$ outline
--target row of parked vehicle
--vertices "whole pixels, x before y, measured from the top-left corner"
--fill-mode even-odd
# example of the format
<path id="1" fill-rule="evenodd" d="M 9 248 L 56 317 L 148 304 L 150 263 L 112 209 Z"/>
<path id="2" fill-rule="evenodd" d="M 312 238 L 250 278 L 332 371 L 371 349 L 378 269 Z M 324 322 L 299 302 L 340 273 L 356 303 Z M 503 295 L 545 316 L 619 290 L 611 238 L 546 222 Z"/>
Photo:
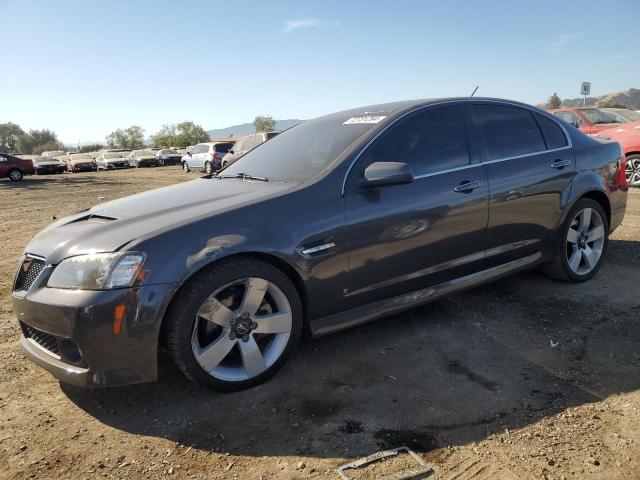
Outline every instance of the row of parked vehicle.
<path id="1" fill-rule="evenodd" d="M 626 175 L 629 186 L 640 187 L 640 112 L 622 108 L 604 108 L 582 107 L 580 108 L 561 108 L 548 110 L 552 113 L 587 134 L 595 137 L 619 142 L 622 147 L 626 157 Z"/>
<path id="2" fill-rule="evenodd" d="M 202 171 L 210 174 L 232 164 L 249 151 L 277 135 L 280 132 L 261 132 L 240 138 L 236 142 L 228 141 L 205 142 L 185 148 L 150 148 L 137 150 L 117 149 L 109 149 L 86 153 L 74 153 L 62 151 L 45 151 L 41 156 L 31 155 L 16 155 L 4 154 L 0 155 L 0 178 L 7 177 L 13 181 L 19 181 L 26 175 L 57 174 L 67 172 L 71 173 L 102 170 L 114 170 L 135 167 L 158 167 L 166 165 L 182 165 L 184 171 L 189 172 L 193 170 Z"/>

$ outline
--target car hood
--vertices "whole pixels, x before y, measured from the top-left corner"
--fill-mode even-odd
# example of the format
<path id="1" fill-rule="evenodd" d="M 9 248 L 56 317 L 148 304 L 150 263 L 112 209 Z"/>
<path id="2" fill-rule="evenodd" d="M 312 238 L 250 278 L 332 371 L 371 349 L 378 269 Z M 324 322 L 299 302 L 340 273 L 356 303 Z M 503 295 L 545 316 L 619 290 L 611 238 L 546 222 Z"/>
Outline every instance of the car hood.
<path id="1" fill-rule="evenodd" d="M 202 178 L 180 184 L 149 191 L 102 204 L 57 221 L 37 234 L 27 247 L 25 252 L 45 257 L 48 263 L 55 264 L 67 257 L 86 253 L 115 251 L 130 243 L 206 217 L 212 217 L 224 211 L 257 202 L 292 188 L 295 184 L 248 181 L 229 179 Z"/>
<path id="2" fill-rule="evenodd" d="M 50 161 L 41 161 L 34 164 L 36 167 L 45 166 L 62 166 L 61 162 L 60 162 L 56 160 L 52 160 Z"/>

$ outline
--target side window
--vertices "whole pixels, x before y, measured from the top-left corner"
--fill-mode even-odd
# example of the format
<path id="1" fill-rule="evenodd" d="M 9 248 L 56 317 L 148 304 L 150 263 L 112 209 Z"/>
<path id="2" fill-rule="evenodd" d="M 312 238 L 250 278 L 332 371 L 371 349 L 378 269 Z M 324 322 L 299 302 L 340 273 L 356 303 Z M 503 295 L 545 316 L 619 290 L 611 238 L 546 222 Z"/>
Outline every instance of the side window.
<path id="1" fill-rule="evenodd" d="M 546 150 L 546 146 L 541 132 L 531 112 L 525 109 L 503 105 L 485 104 L 475 104 L 474 108 L 481 129 L 485 139 L 489 160 L 493 160 L 529 154 Z"/>
<path id="2" fill-rule="evenodd" d="M 561 127 L 554 121 L 542 115 L 536 113 L 535 116 L 537 122 L 541 129 L 548 149 L 556 149 L 568 146 L 568 141 Z"/>
<path id="3" fill-rule="evenodd" d="M 192 151 L 192 154 L 197 154 L 204 153 L 206 150 L 206 146 L 204 145 L 196 145 Z"/>
<path id="4" fill-rule="evenodd" d="M 2 155 L 0 155 L 0 162 L 4 162 L 8 161 L 5 159 L 7 158 Z"/>
<path id="5" fill-rule="evenodd" d="M 449 106 L 429 108 L 400 121 L 371 145 L 367 157 L 367 162 L 403 162 L 409 165 L 414 176 L 429 174 L 469 165 L 469 156 L 466 131 L 462 114 L 459 104 Z"/>

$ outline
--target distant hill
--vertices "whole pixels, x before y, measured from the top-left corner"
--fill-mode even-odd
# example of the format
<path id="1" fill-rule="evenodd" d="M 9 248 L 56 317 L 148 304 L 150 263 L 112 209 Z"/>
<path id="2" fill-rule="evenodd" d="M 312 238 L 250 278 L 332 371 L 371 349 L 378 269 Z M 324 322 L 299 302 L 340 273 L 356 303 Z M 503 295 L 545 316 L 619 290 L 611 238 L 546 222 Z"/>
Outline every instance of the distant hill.
<path id="1" fill-rule="evenodd" d="M 587 97 L 586 102 L 586 106 L 601 106 L 606 104 L 611 105 L 615 104 L 624 106 L 631 109 L 636 110 L 640 109 L 640 89 L 631 88 L 629 90 L 622 92 L 606 94 L 598 97 Z M 583 106 L 583 97 L 577 97 L 579 98 L 567 99 L 562 99 L 562 107 L 579 107 Z M 543 108 L 546 108 L 546 103 L 539 105 Z"/>
<path id="2" fill-rule="evenodd" d="M 255 133 L 255 129 L 253 123 L 243 123 L 245 124 L 236 125 L 220 129 L 208 130 L 207 132 L 210 137 L 217 138 L 229 137 L 230 136 L 239 137 L 250 134 Z M 295 119 L 288 119 L 284 120 L 276 120 L 276 130 L 281 131 L 289 128 L 303 122 L 305 120 Z"/>

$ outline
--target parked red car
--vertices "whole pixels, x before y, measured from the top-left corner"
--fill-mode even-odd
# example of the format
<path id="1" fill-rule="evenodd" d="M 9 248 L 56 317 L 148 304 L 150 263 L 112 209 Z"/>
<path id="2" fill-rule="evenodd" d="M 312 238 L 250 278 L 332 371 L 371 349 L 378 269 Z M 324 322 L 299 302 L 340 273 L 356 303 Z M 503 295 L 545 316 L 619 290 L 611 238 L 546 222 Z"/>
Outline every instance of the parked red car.
<path id="1" fill-rule="evenodd" d="M 598 134 L 597 136 L 603 138 L 618 141 L 622 147 L 626 157 L 626 175 L 629 186 L 636 187 L 640 187 L 640 121 L 628 123 L 619 125 L 615 128 L 609 129 Z"/>
<path id="2" fill-rule="evenodd" d="M 580 107 L 578 108 L 562 108 L 548 110 L 552 113 L 568 123 L 571 124 L 583 132 L 589 135 L 594 135 L 602 131 L 619 126 L 622 122 L 620 118 L 604 110 L 592 107 Z"/>
<path id="3" fill-rule="evenodd" d="M 12 181 L 19 181 L 23 179 L 24 175 L 31 175 L 35 174 L 35 169 L 31 160 L 20 158 L 9 154 L 0 153 L 0 178 L 8 177 Z"/>

